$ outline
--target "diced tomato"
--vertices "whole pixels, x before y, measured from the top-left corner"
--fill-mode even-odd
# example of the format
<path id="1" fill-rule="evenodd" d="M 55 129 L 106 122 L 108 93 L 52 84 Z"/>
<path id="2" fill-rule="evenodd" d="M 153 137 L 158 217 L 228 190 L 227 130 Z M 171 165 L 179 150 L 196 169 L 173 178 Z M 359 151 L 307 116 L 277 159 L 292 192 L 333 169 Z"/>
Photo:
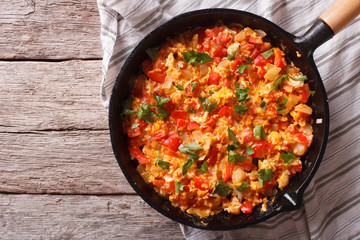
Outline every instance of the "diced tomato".
<path id="1" fill-rule="evenodd" d="M 192 90 L 191 92 L 192 84 L 188 84 L 185 89 L 186 93 L 189 95 L 195 97 L 199 90 L 199 82 L 196 81 L 197 83 L 195 88 L 193 92 Z M 194 80 L 192 83 L 195 82 Z"/>
<path id="2" fill-rule="evenodd" d="M 252 44 L 248 43 L 244 45 L 243 45 L 240 47 L 241 51 L 248 51 L 253 49 L 256 47 Z"/>
<path id="3" fill-rule="evenodd" d="M 185 129 L 187 122 L 185 120 L 181 119 L 179 119 L 177 123 L 177 127 L 176 125 L 177 130 L 182 131 Z"/>
<path id="4" fill-rule="evenodd" d="M 164 141 L 163 145 L 174 151 L 174 152 L 178 151 L 178 147 L 181 145 L 181 141 L 180 137 L 179 137 L 175 135 L 174 135 L 170 137 L 169 137 Z"/>
<path id="5" fill-rule="evenodd" d="M 172 112 L 176 107 L 176 103 L 175 105 L 171 99 L 170 101 L 169 101 L 162 106 L 166 109 L 164 110 L 167 110 L 168 112 Z"/>
<path id="6" fill-rule="evenodd" d="M 149 60 L 145 60 L 142 65 L 143 71 L 146 75 L 147 75 L 149 71 L 151 71 L 153 67 L 153 63 Z"/>
<path id="7" fill-rule="evenodd" d="M 165 63 L 166 63 L 166 59 L 159 58 L 159 56 L 158 57 L 154 64 L 153 69 L 159 69 L 162 71 L 160 72 L 165 72 L 166 68 Z M 159 54 L 160 50 L 158 53 Z"/>
<path id="8" fill-rule="evenodd" d="M 235 72 L 237 70 L 237 66 L 241 64 L 243 62 L 243 58 L 239 58 L 234 60 L 233 60 L 230 65 L 230 68 L 232 72 Z"/>
<path id="9" fill-rule="evenodd" d="M 147 157 L 146 157 L 138 147 L 131 147 L 127 149 L 129 150 L 131 155 L 136 159 L 140 162 L 138 163 L 145 164 L 147 163 L 151 160 Z"/>
<path id="10" fill-rule="evenodd" d="M 159 141 L 166 138 L 166 134 L 164 132 L 160 132 L 158 133 L 154 136 L 154 140 Z"/>
<path id="11" fill-rule="evenodd" d="M 219 151 L 217 148 L 210 148 L 208 156 L 208 166 L 214 166 L 216 163 L 218 159 L 218 155 Z"/>
<path id="12" fill-rule="evenodd" d="M 253 145 L 254 153 L 253 157 L 257 158 L 261 158 L 264 157 L 267 152 L 266 145 L 266 140 L 260 140 L 258 141 Z"/>
<path id="13" fill-rule="evenodd" d="M 129 138 L 134 138 L 141 135 L 141 131 L 139 127 L 138 127 L 134 129 L 128 128 L 127 130 L 127 134 Z"/>
<path id="14" fill-rule="evenodd" d="M 264 189 L 275 187 L 277 184 L 276 180 L 272 179 L 271 181 L 266 181 L 263 186 Z"/>
<path id="15" fill-rule="evenodd" d="M 250 36 L 249 41 L 249 43 L 256 44 L 263 44 L 263 41 L 261 37 Z"/>
<path id="16" fill-rule="evenodd" d="M 195 183 L 195 187 L 201 190 L 207 190 L 208 188 L 208 181 L 205 180 L 201 178 L 197 177 L 194 179 Z"/>
<path id="17" fill-rule="evenodd" d="M 256 49 L 253 49 L 251 54 L 250 57 L 250 58 L 255 59 L 260 53 L 260 51 L 259 50 L 255 48 Z"/>
<path id="18" fill-rule="evenodd" d="M 205 126 L 211 127 L 216 124 L 216 118 L 212 117 L 211 116 L 210 120 L 205 123 Z"/>
<path id="19" fill-rule="evenodd" d="M 252 163 L 253 159 L 251 156 L 245 155 L 249 158 L 247 160 L 239 164 L 239 166 L 240 166 L 242 170 L 246 171 L 250 171 L 252 167 Z"/>
<path id="20" fill-rule="evenodd" d="M 164 188 L 164 191 L 170 194 L 175 192 L 175 185 L 174 181 L 172 181 L 168 183 L 164 183 L 163 190 Z"/>
<path id="21" fill-rule="evenodd" d="M 221 58 L 219 59 L 226 57 L 227 55 L 227 48 L 222 46 L 222 44 L 215 46 L 212 47 L 211 52 L 211 56 L 215 58 Z"/>
<path id="22" fill-rule="evenodd" d="M 244 130 L 241 134 L 241 138 L 243 138 L 243 144 L 246 144 L 252 142 L 254 138 L 253 135 L 253 131 L 250 129 L 248 128 Z"/>
<path id="23" fill-rule="evenodd" d="M 164 185 L 165 181 L 162 179 L 154 179 L 153 181 L 152 179 L 152 184 L 160 188 Z"/>
<path id="24" fill-rule="evenodd" d="M 190 131 L 201 129 L 200 128 L 201 125 L 199 123 L 192 121 L 188 123 L 187 126 L 187 130 Z"/>
<path id="25" fill-rule="evenodd" d="M 244 213 L 251 213 L 252 211 L 252 207 L 253 209 L 251 202 L 245 202 L 247 203 L 243 203 L 240 208 L 240 210 Z"/>
<path id="26" fill-rule="evenodd" d="M 218 85 L 221 78 L 220 74 L 216 72 L 211 72 L 208 79 L 208 85 Z"/>
<path id="27" fill-rule="evenodd" d="M 206 29 L 205 32 L 207 38 L 212 39 L 214 37 L 218 36 L 221 31 L 223 31 L 224 28 L 222 27 L 215 27 L 211 29 Z"/>
<path id="28" fill-rule="evenodd" d="M 233 108 L 229 106 L 223 106 L 219 111 L 218 113 L 219 117 L 226 117 L 230 119 L 231 120 L 232 120 L 234 112 Z"/>
<path id="29" fill-rule="evenodd" d="M 147 74 L 151 80 L 159 83 L 163 83 L 165 80 L 166 76 L 166 72 L 163 72 L 158 69 L 156 69 L 151 71 Z"/>
<path id="30" fill-rule="evenodd" d="M 171 111 L 170 117 L 174 118 L 175 119 L 184 119 L 184 121 L 187 117 L 187 113 L 184 111 L 180 110 L 176 110 L 172 112 Z"/>
<path id="31" fill-rule="evenodd" d="M 303 92 L 302 90 L 302 98 L 301 103 L 305 103 L 307 102 L 309 97 L 310 97 L 309 85 L 308 84 L 304 84 L 302 88 Z"/>
<path id="32" fill-rule="evenodd" d="M 225 171 L 223 173 L 223 181 L 227 181 L 228 180 L 232 177 L 233 169 L 233 165 L 231 164 L 226 164 L 225 167 Z"/>
<path id="33" fill-rule="evenodd" d="M 275 103 L 271 103 L 267 105 L 266 108 L 266 112 L 271 115 L 277 114 L 276 108 L 277 110 L 277 105 Z"/>
<path id="34" fill-rule="evenodd" d="M 308 143 L 308 140 L 306 136 L 302 133 L 298 133 L 297 135 L 296 133 L 296 138 L 302 143 Z"/>
<path id="35" fill-rule="evenodd" d="M 285 53 L 278 48 L 274 48 L 273 51 L 275 56 L 274 65 L 280 68 L 284 68 L 286 66 L 286 62 L 284 57 L 285 55 Z"/>
<path id="36" fill-rule="evenodd" d="M 253 64 L 257 66 L 262 66 L 266 65 L 267 61 L 268 63 L 267 59 L 266 59 L 260 54 L 258 55 L 256 55 L 258 56 L 254 59 Z"/>
<path id="37" fill-rule="evenodd" d="M 296 174 L 297 172 L 301 172 L 302 170 L 302 163 L 296 165 L 292 165 L 291 164 L 290 171 L 292 174 Z"/>

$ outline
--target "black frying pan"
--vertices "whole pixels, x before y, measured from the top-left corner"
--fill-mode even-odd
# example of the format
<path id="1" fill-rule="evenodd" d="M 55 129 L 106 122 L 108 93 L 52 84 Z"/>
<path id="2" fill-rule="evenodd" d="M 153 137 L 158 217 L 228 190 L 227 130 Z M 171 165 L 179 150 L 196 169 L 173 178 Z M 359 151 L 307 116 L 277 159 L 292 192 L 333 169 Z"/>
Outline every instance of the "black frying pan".
<path id="1" fill-rule="evenodd" d="M 318 19 L 308 31 L 301 37 L 297 37 L 285 31 L 273 23 L 259 16 L 247 12 L 227 9 L 210 9 L 191 12 L 179 15 L 156 29 L 143 39 L 132 52 L 123 66 L 116 80 L 110 101 L 109 116 L 109 123 L 112 146 L 116 158 L 127 180 L 134 189 L 150 206 L 171 219 L 186 225 L 203 229 L 214 230 L 231 230 L 251 225 L 263 221 L 284 211 L 292 211 L 298 209 L 301 205 L 303 193 L 317 170 L 323 157 L 327 142 L 329 127 L 329 110 L 327 96 L 320 76 L 313 59 L 314 50 L 329 39 L 345 24 L 358 15 L 360 4 L 358 0 L 341 0 L 341 7 L 345 6 L 345 10 L 358 9 L 350 13 L 351 17 L 340 21 L 334 20 L 334 16 L 338 16 L 339 12 L 327 11 L 322 17 L 326 21 Z M 303 166 L 303 171 L 292 178 L 288 186 L 267 201 L 267 211 L 261 211 L 261 205 L 254 208 L 252 214 L 244 214 L 234 215 L 224 212 L 215 215 L 204 219 L 185 213 L 178 208 L 172 206 L 169 201 L 159 196 L 150 185 L 146 184 L 136 170 L 137 161 L 131 160 L 127 149 L 127 138 L 123 130 L 122 107 L 124 102 L 129 96 L 134 77 L 141 72 L 141 63 L 148 57 L 145 52 L 146 49 L 160 44 L 168 37 L 172 37 L 180 33 L 196 27 L 208 27 L 216 24 L 219 20 L 225 23 L 239 23 L 254 29 L 261 29 L 267 33 L 265 40 L 269 41 L 275 46 L 284 46 L 289 61 L 293 61 L 309 79 L 310 89 L 316 91 L 314 96 L 310 97 L 310 105 L 314 111 L 312 116 L 318 123 L 314 122 L 313 126 L 314 134 L 314 140 L 306 155 L 302 156 Z M 346 4 L 358 5 L 350 8 Z M 299 58 L 296 52 L 301 53 Z M 331 29 L 327 23 L 332 25 Z M 334 8 L 339 10 L 339 6 Z"/>

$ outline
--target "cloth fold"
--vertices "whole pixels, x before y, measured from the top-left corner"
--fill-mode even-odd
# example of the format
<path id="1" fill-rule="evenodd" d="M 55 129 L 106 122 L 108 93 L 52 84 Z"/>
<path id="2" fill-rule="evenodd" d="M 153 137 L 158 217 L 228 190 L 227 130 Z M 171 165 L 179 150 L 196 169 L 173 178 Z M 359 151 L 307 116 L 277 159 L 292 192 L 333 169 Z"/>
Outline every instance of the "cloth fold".
<path id="1" fill-rule="evenodd" d="M 242 229 L 231 231 L 206 231 L 180 225 L 183 234 L 186 239 L 360 239 L 360 115 L 358 109 L 360 102 L 360 20 L 358 16 L 351 24 L 315 51 L 314 58 L 328 94 L 330 110 L 330 132 L 328 144 L 323 161 L 317 173 L 305 192 L 303 206 L 297 211 L 282 213 L 264 222 Z M 116 78 L 126 58 L 143 37 L 157 27 L 173 17 L 184 12 L 208 8 L 227 8 L 248 11 L 266 18 L 275 23 L 287 31 L 296 35 L 302 35 L 322 13 L 336 1 L 320 0 L 297 0 L 291 1 L 279 0 L 257 1 L 246 0 L 178 1 L 156 0 L 134 0 L 130 1 L 122 0 L 98 0 L 101 25 L 101 39 L 104 53 L 102 67 L 101 99 L 105 108 L 108 108 L 112 88 Z"/>

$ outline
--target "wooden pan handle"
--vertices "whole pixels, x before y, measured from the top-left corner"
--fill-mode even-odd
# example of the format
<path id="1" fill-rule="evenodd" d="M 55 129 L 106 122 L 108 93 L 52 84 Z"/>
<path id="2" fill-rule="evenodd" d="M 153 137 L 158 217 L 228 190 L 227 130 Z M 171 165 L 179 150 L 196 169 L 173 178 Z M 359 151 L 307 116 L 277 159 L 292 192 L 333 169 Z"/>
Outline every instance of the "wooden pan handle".
<path id="1" fill-rule="evenodd" d="M 333 4 L 327 11 L 322 14 L 319 18 L 329 25 L 334 32 L 334 34 L 338 33 L 338 32 L 360 14 L 360 0 L 339 0 Z"/>

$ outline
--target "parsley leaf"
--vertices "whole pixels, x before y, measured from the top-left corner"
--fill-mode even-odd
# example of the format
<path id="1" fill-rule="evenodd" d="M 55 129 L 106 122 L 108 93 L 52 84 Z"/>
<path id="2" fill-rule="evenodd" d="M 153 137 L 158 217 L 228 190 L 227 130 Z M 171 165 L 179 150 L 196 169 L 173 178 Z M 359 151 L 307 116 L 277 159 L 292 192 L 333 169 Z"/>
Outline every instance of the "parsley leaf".
<path id="1" fill-rule="evenodd" d="M 237 65 L 237 67 L 236 67 L 238 71 L 242 74 L 244 73 L 244 70 L 250 68 L 250 66 L 248 65 Z"/>
<path id="2" fill-rule="evenodd" d="M 204 108 L 204 111 L 206 111 L 210 113 L 212 112 L 210 111 L 212 111 L 218 107 L 216 101 L 215 103 L 211 103 L 209 99 L 204 98 L 200 97 L 199 99 L 201 103 Z"/>
<path id="3" fill-rule="evenodd" d="M 313 96 L 315 95 L 315 90 L 309 90 L 309 91 L 312 97 Z"/>
<path id="4" fill-rule="evenodd" d="M 234 150 L 237 148 L 233 145 L 228 145 L 227 148 L 228 151 L 233 150 Z"/>
<path id="5" fill-rule="evenodd" d="M 241 89 L 238 83 L 235 83 L 235 87 L 236 89 L 235 94 L 237 98 L 238 102 L 244 101 L 248 101 L 251 99 L 247 97 L 248 95 L 248 93 L 250 89 L 251 88 L 247 87 L 243 89 Z"/>
<path id="6" fill-rule="evenodd" d="M 254 175 L 257 176 L 260 183 L 260 186 L 263 187 L 264 183 L 267 181 L 271 181 L 273 176 L 273 174 L 272 169 L 260 169 L 257 174 Z"/>
<path id="7" fill-rule="evenodd" d="M 158 95 L 154 95 L 154 97 L 156 101 L 156 107 L 160 107 L 162 106 L 171 100 L 171 98 L 164 98 Z"/>
<path id="8" fill-rule="evenodd" d="M 168 117 L 169 115 L 169 114 L 164 108 L 160 107 L 158 108 L 158 112 L 157 116 L 161 119 L 163 120 L 164 119 Z"/>
<path id="9" fill-rule="evenodd" d="M 253 61 L 253 59 L 251 58 L 246 57 L 244 60 L 251 64 Z"/>
<path id="10" fill-rule="evenodd" d="M 239 148 L 240 146 L 240 144 L 236 138 L 236 137 L 233 131 L 228 127 L 227 130 L 228 135 L 229 139 L 233 141 L 233 144 L 235 148 Z"/>
<path id="11" fill-rule="evenodd" d="M 200 167 L 198 170 L 198 172 L 207 173 L 208 171 L 208 166 L 206 161 L 204 161 L 204 162 Z"/>
<path id="12" fill-rule="evenodd" d="M 217 194 L 222 197 L 226 197 L 232 189 L 231 187 L 226 184 L 226 183 L 221 180 L 220 179 L 218 183 L 216 180 L 215 185 L 215 186 L 212 192 L 212 194 Z"/>
<path id="13" fill-rule="evenodd" d="M 288 100 L 285 96 L 283 100 L 283 101 L 279 103 L 278 102 L 278 107 L 277 107 L 276 111 L 281 113 L 284 114 L 285 110 L 282 108 L 285 104 L 286 106 L 286 104 Z"/>
<path id="14" fill-rule="evenodd" d="M 193 81 L 195 82 L 190 83 L 191 87 L 191 92 L 194 92 L 197 86 L 198 82 L 197 81 Z"/>
<path id="15" fill-rule="evenodd" d="M 255 125 L 253 135 L 254 136 L 256 137 L 257 136 L 261 138 L 263 141 L 266 137 L 266 135 L 264 129 L 262 125 Z"/>
<path id="16" fill-rule="evenodd" d="M 249 158 L 246 156 L 244 156 L 234 152 L 233 150 L 230 150 L 228 156 L 228 163 L 234 162 L 234 161 L 242 163 L 243 162 L 247 160 Z"/>
<path id="17" fill-rule="evenodd" d="M 177 130 L 177 134 L 180 135 L 184 132 L 183 130 L 181 133 L 181 130 L 180 132 L 178 128 Z"/>
<path id="18" fill-rule="evenodd" d="M 288 79 L 288 75 L 286 74 L 283 75 L 282 74 L 278 80 L 277 79 L 273 86 L 268 93 L 268 96 L 273 89 L 277 92 L 278 92 L 278 90 L 282 88 L 282 82 L 284 79 Z"/>
<path id="19" fill-rule="evenodd" d="M 305 75 L 300 75 L 294 78 L 290 76 L 289 76 L 292 80 L 297 81 L 303 81 L 307 80 L 307 76 Z"/>
<path id="20" fill-rule="evenodd" d="M 139 125 L 139 123 L 133 123 L 131 127 L 131 129 L 136 129 Z"/>
<path id="21" fill-rule="evenodd" d="M 201 53 L 195 50 L 189 50 L 186 52 L 182 52 L 182 54 L 184 57 L 184 62 L 188 62 L 190 64 L 198 65 L 202 63 L 210 62 L 214 59 L 211 57 L 206 53 L 204 51 Z"/>
<path id="22" fill-rule="evenodd" d="M 247 155 L 251 155 L 254 154 L 254 149 L 251 147 L 246 147 L 246 150 L 245 151 Z"/>
<path id="23" fill-rule="evenodd" d="M 210 94 L 213 94 L 213 91 L 211 89 L 207 92 Z"/>
<path id="24" fill-rule="evenodd" d="M 232 55 L 230 54 L 227 55 L 227 59 L 231 61 L 236 59 L 235 58 L 236 53 L 235 51 Z"/>
<path id="25" fill-rule="evenodd" d="M 155 62 L 157 57 L 158 51 L 161 49 L 162 45 L 158 46 L 154 46 L 156 47 L 146 49 L 145 51 L 149 56 L 153 63 L 154 62 Z"/>
<path id="26" fill-rule="evenodd" d="M 243 182 L 235 189 L 241 192 L 245 192 L 249 190 L 249 184 L 247 182 Z"/>
<path id="27" fill-rule="evenodd" d="M 168 169 L 169 169 L 169 162 L 164 161 L 160 159 L 157 159 L 156 164 L 157 165 L 163 169 L 163 170 Z"/>
<path id="28" fill-rule="evenodd" d="M 184 88 L 180 85 L 182 84 L 176 84 L 175 87 L 180 91 L 184 91 Z"/>
<path id="29" fill-rule="evenodd" d="M 240 114 L 245 114 L 248 110 L 245 104 L 243 103 L 238 104 L 240 105 L 235 105 L 234 108 L 235 112 L 239 113 Z"/>
<path id="30" fill-rule="evenodd" d="M 191 107 L 189 107 L 186 111 L 186 112 L 190 112 L 195 113 L 195 109 L 194 109 Z"/>
<path id="31" fill-rule="evenodd" d="M 175 180 L 174 182 L 175 186 L 175 191 L 178 195 L 179 191 L 183 191 L 183 189 L 185 186 L 186 185 L 182 183 Z"/>
<path id="32" fill-rule="evenodd" d="M 189 169 L 193 164 L 195 160 L 193 157 L 190 157 L 187 161 L 182 167 L 182 174 L 183 176 L 187 173 Z"/>
<path id="33" fill-rule="evenodd" d="M 260 54 L 265 58 L 266 59 L 267 59 L 274 54 L 272 47 L 271 49 Z"/>
<path id="34" fill-rule="evenodd" d="M 261 109 L 262 108 L 265 112 L 266 110 L 267 103 L 264 101 L 262 101 L 260 105 Z"/>
<path id="35" fill-rule="evenodd" d="M 191 151 L 195 151 L 195 152 L 199 150 L 203 150 L 204 148 L 199 145 L 198 144 L 194 142 L 195 143 L 185 143 L 185 146 Z"/>
<path id="36" fill-rule="evenodd" d="M 141 120 L 145 120 L 147 124 L 148 123 L 151 122 L 153 117 L 156 115 L 153 111 L 150 110 L 150 104 L 146 102 L 142 102 L 144 103 L 141 103 L 139 110 L 137 113 L 137 117 Z"/>
<path id="37" fill-rule="evenodd" d="M 292 153 L 294 152 L 292 152 L 288 150 L 289 151 L 287 151 L 284 153 L 280 154 L 280 157 L 285 161 L 283 162 L 288 164 L 290 163 L 296 158 L 294 154 Z"/>

